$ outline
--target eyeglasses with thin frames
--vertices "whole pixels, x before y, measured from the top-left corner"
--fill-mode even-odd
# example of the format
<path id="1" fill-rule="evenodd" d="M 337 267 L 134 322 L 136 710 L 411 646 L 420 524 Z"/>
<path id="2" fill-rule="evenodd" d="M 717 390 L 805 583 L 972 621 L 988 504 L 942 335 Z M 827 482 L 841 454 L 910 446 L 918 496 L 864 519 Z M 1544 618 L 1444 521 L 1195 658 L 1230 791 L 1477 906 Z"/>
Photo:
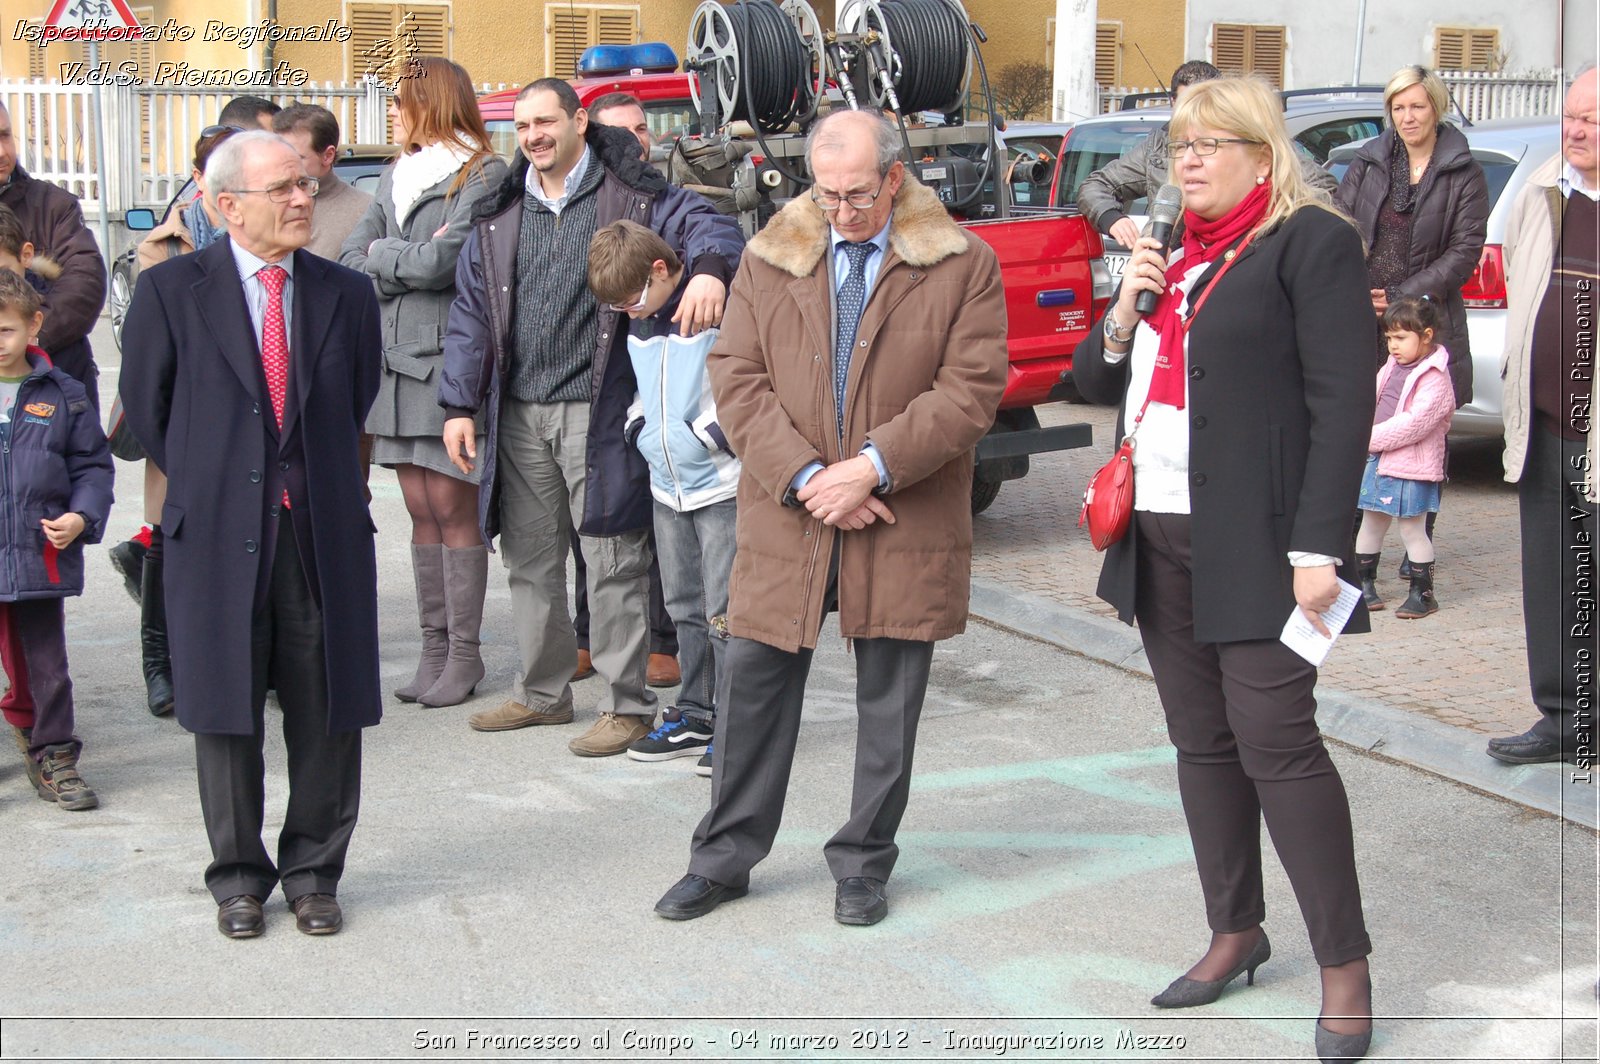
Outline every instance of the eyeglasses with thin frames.
<path id="1" fill-rule="evenodd" d="M 852 193 L 844 197 L 831 193 L 820 193 L 813 187 L 810 196 L 814 203 L 825 212 L 834 212 L 846 203 L 854 209 L 860 211 L 871 209 L 882 192 L 888 174 L 883 174 L 875 191 L 868 193 Z"/>
<path id="2" fill-rule="evenodd" d="M 318 193 L 320 183 L 318 179 L 310 177 L 302 177 L 295 181 L 282 183 L 263 189 L 229 189 L 224 191 L 233 194 L 263 194 L 273 203 L 287 203 L 291 198 L 295 189 L 305 192 L 309 197 L 315 197 Z"/>
<path id="3" fill-rule="evenodd" d="M 1170 159 L 1177 160 L 1192 148 L 1196 156 L 1207 157 L 1214 155 L 1222 144 L 1234 143 L 1243 144 L 1259 144 L 1263 142 L 1246 138 L 1212 138 L 1206 137 L 1188 141 L 1170 141 L 1167 146 L 1167 153 Z"/>
<path id="4" fill-rule="evenodd" d="M 651 279 L 648 275 L 637 302 L 627 305 L 614 303 L 609 305 L 612 310 L 623 314 L 638 312 L 644 310 L 648 300 L 648 292 Z"/>
<path id="5" fill-rule="evenodd" d="M 210 125 L 200 131 L 199 137 L 203 139 L 219 135 L 225 133 L 235 133 L 245 131 L 240 127 L 229 124 Z"/>

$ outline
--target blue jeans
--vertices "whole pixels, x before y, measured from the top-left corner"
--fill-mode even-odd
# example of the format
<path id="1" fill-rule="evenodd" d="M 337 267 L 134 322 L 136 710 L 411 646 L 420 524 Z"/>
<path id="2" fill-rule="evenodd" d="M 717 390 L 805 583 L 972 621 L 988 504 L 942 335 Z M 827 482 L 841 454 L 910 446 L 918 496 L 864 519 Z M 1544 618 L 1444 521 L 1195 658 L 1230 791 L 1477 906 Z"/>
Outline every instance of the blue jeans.
<path id="1" fill-rule="evenodd" d="M 657 555 L 666 608 L 677 630 L 681 686 L 676 706 L 682 714 L 708 721 L 714 718 L 716 674 L 727 638 L 724 618 L 728 605 L 728 585 L 735 549 L 736 501 L 730 498 L 692 511 L 678 512 L 658 501 L 653 504 Z"/>

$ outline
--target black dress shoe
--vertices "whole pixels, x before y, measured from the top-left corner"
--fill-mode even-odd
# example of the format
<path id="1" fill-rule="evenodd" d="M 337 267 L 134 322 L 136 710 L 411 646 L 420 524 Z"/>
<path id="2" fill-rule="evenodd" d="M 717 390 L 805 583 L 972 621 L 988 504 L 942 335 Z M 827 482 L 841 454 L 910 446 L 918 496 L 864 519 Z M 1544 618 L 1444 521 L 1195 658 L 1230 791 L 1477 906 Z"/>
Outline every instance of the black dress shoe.
<path id="1" fill-rule="evenodd" d="M 1487 755 L 1503 762 L 1515 764 L 1528 764 L 1554 762 L 1563 760 L 1559 744 L 1538 735 L 1531 729 L 1519 735 L 1490 739 L 1487 745 Z M 1567 755 L 1566 760 L 1575 762 L 1576 754 L 1575 749 Z"/>
<path id="2" fill-rule="evenodd" d="M 295 914 L 298 931 L 310 935 L 323 935 L 336 933 L 342 926 L 342 912 L 335 896 L 323 893 L 314 893 L 299 896 L 290 903 Z"/>
<path id="3" fill-rule="evenodd" d="M 688 874 L 681 879 L 656 903 L 655 912 L 665 918 L 675 920 L 690 920 L 707 914 L 724 901 L 746 896 L 748 886 L 730 886 L 714 882 L 698 875 Z"/>
<path id="4" fill-rule="evenodd" d="M 245 938 L 260 936 L 265 928 L 262 901 L 250 895 L 239 895 L 227 899 L 219 904 L 217 915 L 218 929 L 226 936 L 232 938 Z"/>
<path id="5" fill-rule="evenodd" d="M 836 892 L 835 918 L 838 923 L 850 925 L 872 925 L 882 920 L 887 914 L 889 909 L 884 881 L 866 877 L 849 877 L 838 882 Z"/>

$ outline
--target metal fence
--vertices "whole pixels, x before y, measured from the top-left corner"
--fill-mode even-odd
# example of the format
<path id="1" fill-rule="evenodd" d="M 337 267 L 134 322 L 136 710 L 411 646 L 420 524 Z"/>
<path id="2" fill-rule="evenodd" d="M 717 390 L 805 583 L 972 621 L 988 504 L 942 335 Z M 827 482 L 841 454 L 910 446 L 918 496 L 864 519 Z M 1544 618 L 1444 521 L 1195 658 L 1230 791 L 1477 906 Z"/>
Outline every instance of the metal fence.
<path id="1" fill-rule="evenodd" d="M 190 174 L 192 149 L 200 130 L 214 123 L 223 106 L 239 92 L 194 88 L 116 85 L 99 88 L 105 131 L 106 206 L 113 217 L 133 207 L 164 207 Z M 94 217 L 99 211 L 97 137 L 92 116 L 93 87 L 34 81 L 0 80 L 0 99 L 13 117 L 22 164 L 33 176 L 59 184 L 83 199 L 85 213 Z M 346 141 L 360 143 L 387 142 L 387 91 L 379 82 L 369 81 L 357 86 L 306 85 L 293 92 L 260 91 L 278 103 L 317 103 L 330 109 L 338 119 Z"/>
<path id="2" fill-rule="evenodd" d="M 1559 115 L 1565 86 L 1556 72 L 1510 75 L 1484 72 L 1440 71 L 1440 76 L 1469 120 L 1476 122 L 1500 118 Z M 1132 94 L 1157 93 L 1165 91 L 1158 87 L 1097 87 L 1097 112 L 1105 113 L 1119 109 L 1125 96 Z M 1158 107 L 1163 101 L 1153 101 Z"/>

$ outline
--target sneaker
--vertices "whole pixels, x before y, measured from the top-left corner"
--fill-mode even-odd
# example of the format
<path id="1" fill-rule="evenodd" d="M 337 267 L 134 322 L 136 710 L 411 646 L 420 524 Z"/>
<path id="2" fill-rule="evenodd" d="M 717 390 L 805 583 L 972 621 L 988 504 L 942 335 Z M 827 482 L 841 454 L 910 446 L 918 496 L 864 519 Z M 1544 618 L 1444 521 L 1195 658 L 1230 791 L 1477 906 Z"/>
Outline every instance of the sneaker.
<path id="1" fill-rule="evenodd" d="M 684 716 L 674 707 L 667 710 L 660 725 L 643 738 L 630 745 L 626 751 L 629 758 L 639 761 L 662 761 L 685 756 L 696 756 L 711 743 L 713 733 L 709 722 Z"/>
<path id="2" fill-rule="evenodd" d="M 593 757 L 611 756 L 622 753 L 632 744 L 650 734 L 652 717 L 604 713 L 586 733 L 569 743 L 569 750 L 578 756 Z"/>
<path id="3" fill-rule="evenodd" d="M 695 767 L 695 773 L 700 776 L 710 778 L 713 773 L 713 745 L 708 743 L 703 754 L 697 761 Z"/>
<path id="4" fill-rule="evenodd" d="M 40 775 L 36 788 L 40 799 L 57 803 L 62 809 L 74 811 L 96 808 L 99 799 L 77 772 L 77 752 L 68 749 L 48 750 L 39 765 Z"/>
<path id="5" fill-rule="evenodd" d="M 130 597 L 137 603 L 141 602 L 143 565 L 148 546 L 136 539 L 129 539 L 110 548 L 108 554 L 112 566 L 122 577 Z"/>

